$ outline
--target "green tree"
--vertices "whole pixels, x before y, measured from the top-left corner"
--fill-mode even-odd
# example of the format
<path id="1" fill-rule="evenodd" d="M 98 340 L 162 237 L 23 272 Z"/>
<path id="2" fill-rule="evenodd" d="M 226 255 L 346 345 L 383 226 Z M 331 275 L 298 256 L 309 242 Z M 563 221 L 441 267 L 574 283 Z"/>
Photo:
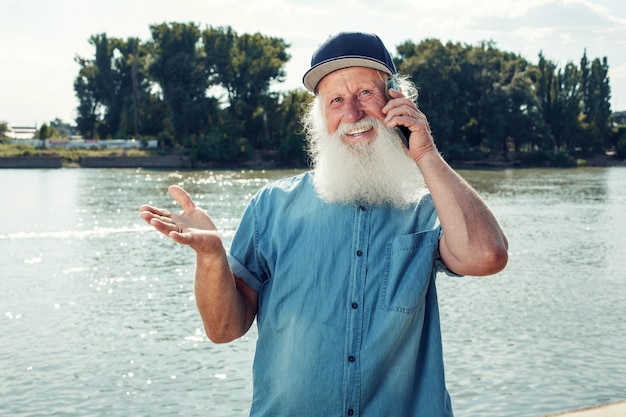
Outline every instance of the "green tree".
<path id="1" fill-rule="evenodd" d="M 159 85 L 168 110 L 170 126 L 176 142 L 184 146 L 194 146 L 194 140 L 202 133 L 203 129 L 208 123 L 208 117 L 211 111 L 217 108 L 217 103 L 207 97 L 206 93 L 209 86 L 208 75 L 199 46 L 200 30 L 196 24 L 190 24 L 175 23 L 152 25 L 151 30 L 154 47 L 153 52 L 153 60 L 150 70 L 151 75 L 155 78 Z"/>
<path id="2" fill-rule="evenodd" d="M 590 150 L 599 151 L 611 145 L 610 140 L 612 135 L 611 122 L 611 108 L 610 103 L 611 93 L 608 72 L 609 68 L 607 58 L 605 57 L 601 60 L 597 58 L 592 61 L 589 82 L 589 93 L 587 98 L 589 102 L 587 106 L 587 120 L 592 127 L 594 134 L 597 139 L 592 146 Z"/>
<path id="3" fill-rule="evenodd" d="M 591 103 L 590 92 L 590 68 L 589 61 L 586 54 L 586 48 L 580 62 L 580 88 L 582 96 L 582 102 L 583 106 L 582 113 L 585 114 L 589 114 L 591 111 L 590 107 Z"/>
<path id="4" fill-rule="evenodd" d="M 581 112 L 582 95 L 580 79 L 580 71 L 574 64 L 568 63 L 563 70 L 558 69 L 556 73 L 555 80 L 551 93 L 553 103 L 552 116 L 550 120 L 551 129 L 556 141 L 556 146 L 563 150 L 573 149 L 580 145 L 583 135 L 580 124 L 579 119 Z"/>
<path id="5" fill-rule="evenodd" d="M 432 130 L 440 148 L 444 153 L 455 140 L 455 133 L 460 127 L 459 111 L 463 112 L 465 109 L 458 105 L 457 99 L 460 89 L 458 84 L 460 68 L 458 58 L 462 47 L 458 44 L 449 43 L 445 46 L 437 39 L 427 39 L 418 44 L 408 41 L 397 46 L 397 59 L 399 71 L 404 74 L 410 74 L 412 79 L 419 88 L 419 107 L 425 111 L 428 115 Z"/>
<path id="6" fill-rule="evenodd" d="M 543 52 L 539 52 L 539 59 L 537 67 L 539 72 L 539 77 L 537 81 L 537 85 L 536 94 L 541 106 L 545 122 L 552 126 L 555 117 L 554 114 L 554 91 L 556 82 L 555 78 L 556 70 L 556 66 L 552 61 L 548 60 L 544 57 Z"/>
<path id="7" fill-rule="evenodd" d="M 130 38 L 126 41 L 114 38 L 108 38 L 106 34 L 99 34 L 91 37 L 88 42 L 95 47 L 94 57 L 90 59 L 79 57 L 75 58 L 80 67 L 79 74 L 74 83 L 75 92 L 79 102 L 77 122 L 78 130 L 86 137 L 138 137 L 141 133 L 155 136 L 164 129 L 164 122 L 152 113 L 160 114 L 158 98 L 151 93 L 152 86 L 147 74 L 147 63 L 151 57 L 150 44 L 141 43 L 138 38 Z"/>
<path id="8" fill-rule="evenodd" d="M 622 159 L 626 159 L 626 125 L 621 125 L 616 129 L 615 136 L 615 146 L 616 156 Z"/>
<path id="9" fill-rule="evenodd" d="M 273 145 L 267 123 L 268 113 L 272 111 L 268 106 L 273 106 L 276 98 L 271 95 L 269 91 L 273 83 L 282 81 L 285 75 L 284 66 L 290 57 L 286 51 L 288 46 L 282 39 L 262 36 L 260 33 L 239 35 L 230 28 L 215 28 L 209 27 L 202 34 L 207 67 L 212 82 L 224 88 L 227 94 L 227 107 L 228 119 L 233 137 L 245 137 L 251 142 L 253 147 L 265 147 Z"/>
<path id="10" fill-rule="evenodd" d="M 95 79 L 96 86 L 102 105 L 102 117 L 97 128 L 100 138 L 110 138 L 116 129 L 119 122 L 119 107 L 117 104 L 119 85 L 119 80 L 114 71 L 112 63 L 115 46 L 115 41 L 110 42 L 106 34 L 92 36 L 91 43 L 95 45 L 96 49 L 94 64 L 97 68 Z"/>
<path id="11" fill-rule="evenodd" d="M 95 47 L 94 59 L 88 59 L 77 57 L 76 60 L 81 67 L 78 78 L 75 82 L 74 87 L 79 100 L 77 123 L 81 131 L 89 136 L 97 136 L 101 138 L 112 137 L 116 131 L 120 121 L 120 109 L 119 102 L 122 98 L 120 94 L 119 77 L 113 66 L 114 54 L 118 40 L 110 40 L 105 33 L 91 36 L 88 42 Z"/>
<path id="12" fill-rule="evenodd" d="M 98 72 L 97 66 L 92 61 L 79 57 L 74 58 L 80 67 L 79 73 L 74 82 L 74 89 L 79 102 L 76 121 L 78 130 L 84 138 L 94 138 L 96 135 L 96 130 L 99 118 L 98 113 L 101 106 L 102 102 L 96 83 L 96 76 Z"/>
<path id="13" fill-rule="evenodd" d="M 484 42 L 476 46 L 466 46 L 461 57 L 460 92 L 457 102 L 466 114 L 460 128 L 462 139 L 470 148 L 471 159 L 483 157 L 488 149 L 483 148 L 483 144 L 488 144 L 494 141 L 496 135 L 500 134 L 501 129 L 505 122 L 505 114 L 499 107 L 505 98 L 503 88 L 504 82 L 501 76 L 503 61 L 499 51 L 492 42 Z"/>
<path id="14" fill-rule="evenodd" d="M 278 157 L 281 162 L 291 165 L 306 166 L 308 162 L 303 129 L 300 123 L 304 110 L 304 103 L 310 102 L 313 98 L 311 94 L 303 90 L 292 90 L 287 92 L 283 95 L 278 107 L 278 113 L 280 116 L 280 120 L 276 122 L 277 127 L 278 145 Z"/>
<path id="15" fill-rule="evenodd" d="M 36 138 L 43 140 L 51 138 L 55 134 L 55 130 L 46 123 L 43 123 L 38 130 L 36 134 Z"/>
<path id="16" fill-rule="evenodd" d="M 42 141 L 42 148 L 45 149 L 46 147 L 46 140 L 57 137 L 59 137 L 59 133 L 57 129 L 45 123 L 43 123 L 38 130 L 34 136 Z"/>
<path id="17" fill-rule="evenodd" d="M 118 53 L 114 55 L 114 67 L 119 81 L 118 99 L 115 103 L 115 108 L 119 116 L 116 137 L 127 137 L 156 136 L 166 129 L 167 110 L 161 99 L 150 91 L 156 86 L 151 80 L 148 73 L 148 66 L 152 56 L 152 44 L 143 43 L 137 38 L 129 38 L 125 41 L 118 40 L 115 45 Z"/>
<path id="18" fill-rule="evenodd" d="M 552 141 L 548 127 L 543 120 L 542 107 L 536 93 L 536 85 L 540 73 L 525 60 L 517 55 L 500 51 L 490 42 L 484 42 L 476 46 L 449 43 L 444 46 L 439 41 L 430 39 L 416 45 L 406 42 L 398 47 L 400 72 L 409 74 L 420 89 L 420 106 L 427 114 L 440 149 L 449 159 L 481 159 L 487 157 L 506 158 L 511 147 L 516 149 L 523 145 L 529 147 L 551 145 Z"/>
<path id="19" fill-rule="evenodd" d="M 7 133 L 9 129 L 8 127 L 8 123 L 4 121 L 0 121 L 0 139 L 3 139 L 8 138 Z"/>
<path id="20" fill-rule="evenodd" d="M 590 64 L 585 51 L 581 59 L 579 68 L 570 61 L 562 70 L 540 56 L 539 67 L 542 74 L 542 80 L 550 79 L 550 83 L 539 83 L 538 94 L 541 98 L 544 112 L 544 117 L 549 124 L 559 149 L 571 152 L 597 152 L 611 145 L 614 137 L 610 122 L 610 87 L 608 77 L 608 66 L 606 58 L 602 61 L 595 59 Z"/>
<path id="21" fill-rule="evenodd" d="M 282 39 L 263 36 L 259 33 L 239 35 L 229 27 L 209 28 L 202 31 L 193 23 L 164 23 L 150 26 L 152 39 L 142 43 L 138 38 L 115 39 L 99 33 L 88 40 L 96 49 L 92 58 L 75 57 L 81 67 L 73 85 L 79 102 L 77 128 L 84 137 L 158 137 L 162 144 L 188 149 L 199 160 L 235 161 L 247 158 L 256 149 L 270 150 L 281 162 L 301 165 L 307 162 L 300 125 L 301 104 L 311 96 L 302 90 L 278 94 L 271 88 L 284 80 L 284 65 L 289 60 L 288 45 Z M 400 71 L 413 79 L 420 91 L 419 105 L 428 116 L 438 148 L 448 160 L 512 159 L 512 152 L 531 151 L 549 158 L 556 155 L 554 150 L 596 152 L 624 141 L 611 125 L 610 92 L 607 59 L 588 61 L 585 51 L 579 68 L 569 62 L 562 70 L 540 53 L 538 65 L 534 66 L 518 55 L 499 50 L 493 42 L 482 42 L 474 46 L 428 39 L 416 44 L 408 40 L 398 46 L 396 62 Z"/>
<path id="22" fill-rule="evenodd" d="M 610 119 L 611 115 L 610 104 L 610 85 L 608 75 L 608 63 L 605 56 L 602 61 L 596 58 L 590 63 L 585 50 L 580 62 L 580 86 L 582 97 L 582 112 L 579 117 L 579 124 L 582 132 L 577 139 L 576 147 L 586 153 L 592 153 L 597 152 L 611 145 L 612 133 Z"/>
<path id="23" fill-rule="evenodd" d="M 506 95 L 504 107 L 508 114 L 506 123 L 500 137 L 492 146 L 500 151 L 506 151 L 505 147 L 510 147 L 512 143 L 515 149 L 519 149 L 520 144 L 526 144 L 530 148 L 549 150 L 554 149 L 554 140 L 548 125 L 543 117 L 540 101 L 535 92 L 536 81 L 539 77 L 537 69 L 526 65 L 525 61 L 518 61 L 519 66 L 508 84 L 503 88 Z"/>

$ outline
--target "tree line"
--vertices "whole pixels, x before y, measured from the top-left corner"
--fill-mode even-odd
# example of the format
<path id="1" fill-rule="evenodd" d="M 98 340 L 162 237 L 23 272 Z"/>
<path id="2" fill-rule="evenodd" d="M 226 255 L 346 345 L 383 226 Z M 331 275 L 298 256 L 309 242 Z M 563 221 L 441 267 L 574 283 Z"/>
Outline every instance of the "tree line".
<path id="1" fill-rule="evenodd" d="M 157 138 L 167 151 L 188 152 L 199 161 L 239 161 L 251 158 L 255 150 L 273 151 L 280 162 L 292 165 L 305 165 L 304 139 L 299 121 L 303 106 L 312 96 L 303 88 L 278 93 L 276 87 L 284 81 L 289 45 L 282 39 L 259 34 L 238 34 L 230 27 L 208 27 L 202 30 L 196 23 L 172 23 L 152 24 L 150 40 L 109 38 L 105 33 L 91 36 L 89 42 L 94 48 L 94 55 L 88 58 L 76 57 L 80 68 L 73 86 L 79 102 L 76 123 L 78 131 L 86 138 Z M 588 60 L 585 52 L 579 64 L 568 63 L 562 68 L 539 53 L 539 64 L 532 64 L 519 55 L 499 50 L 492 41 L 471 45 L 427 39 L 418 43 L 408 40 L 397 46 L 396 62 L 400 72 L 410 76 L 420 90 L 419 105 L 428 117 L 438 148 L 449 161 L 486 161 L 569 164 L 576 155 L 589 155 L 609 149 L 626 149 L 626 135 L 623 128 L 618 129 L 612 121 L 607 58 Z"/>

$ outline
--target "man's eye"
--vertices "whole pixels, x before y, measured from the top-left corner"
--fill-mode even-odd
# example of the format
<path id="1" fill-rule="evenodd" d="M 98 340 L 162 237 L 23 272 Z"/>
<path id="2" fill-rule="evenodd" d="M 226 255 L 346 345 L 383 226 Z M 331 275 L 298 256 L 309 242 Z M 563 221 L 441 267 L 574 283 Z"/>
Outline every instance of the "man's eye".
<path id="1" fill-rule="evenodd" d="M 338 103 L 342 101 L 343 101 L 342 97 L 337 97 L 333 99 L 332 98 L 331 103 Z"/>
<path id="2" fill-rule="evenodd" d="M 372 90 L 363 90 L 357 95 L 357 99 L 360 100 L 366 99 L 372 96 Z"/>

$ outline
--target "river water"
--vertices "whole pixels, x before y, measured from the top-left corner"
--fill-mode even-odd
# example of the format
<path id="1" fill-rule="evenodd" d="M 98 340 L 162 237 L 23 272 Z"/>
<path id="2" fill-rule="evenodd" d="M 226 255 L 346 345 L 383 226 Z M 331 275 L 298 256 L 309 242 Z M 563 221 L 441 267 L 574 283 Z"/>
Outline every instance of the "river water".
<path id="1" fill-rule="evenodd" d="M 166 191 L 168 184 L 182 184 L 213 217 L 229 245 L 245 204 L 259 187 L 271 180 L 297 171 L 198 171 L 186 172 L 135 170 L 62 169 L 56 170 L 0 170 L 0 269 L 0 416 L 246 416 L 251 396 L 251 370 L 256 330 L 229 345 L 213 345 L 204 335 L 193 297 L 194 260 L 190 249 L 176 245 L 149 228 L 138 216 L 138 205 L 148 203 L 178 210 Z M 510 262 L 504 271 L 492 277 L 438 277 L 448 387 L 458 417 L 534 417 L 556 411 L 626 399 L 626 168 L 580 168 L 569 170 L 532 170 L 459 171 L 474 185 L 500 219 L 510 241 Z"/>

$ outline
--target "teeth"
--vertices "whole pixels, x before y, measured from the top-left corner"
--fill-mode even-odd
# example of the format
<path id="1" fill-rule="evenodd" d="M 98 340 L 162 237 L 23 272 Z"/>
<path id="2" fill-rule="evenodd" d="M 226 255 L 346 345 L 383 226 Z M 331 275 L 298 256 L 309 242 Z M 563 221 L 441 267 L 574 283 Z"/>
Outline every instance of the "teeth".
<path id="1" fill-rule="evenodd" d="M 361 128 L 353 129 L 346 132 L 349 135 L 354 135 L 363 133 L 371 129 L 369 128 L 371 127 L 363 127 Z"/>

